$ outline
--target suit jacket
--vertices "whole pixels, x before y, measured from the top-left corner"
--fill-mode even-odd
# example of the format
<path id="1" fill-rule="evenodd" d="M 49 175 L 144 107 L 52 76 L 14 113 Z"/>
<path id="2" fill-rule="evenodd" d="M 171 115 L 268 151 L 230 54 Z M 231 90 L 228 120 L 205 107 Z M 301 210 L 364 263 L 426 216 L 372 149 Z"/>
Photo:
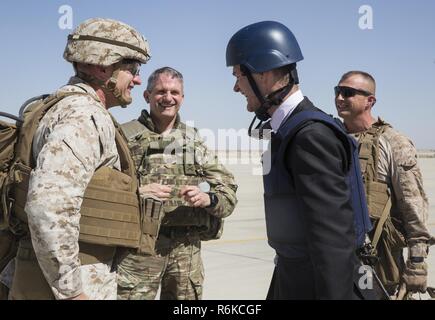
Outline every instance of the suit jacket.
<path id="1" fill-rule="evenodd" d="M 291 277 L 277 277 L 278 281 L 286 278 L 288 290 L 301 290 L 297 286 L 292 289 L 292 283 L 299 282 L 304 279 L 306 288 L 312 288 L 312 293 L 305 293 L 304 299 L 353 299 L 353 272 L 355 268 L 355 236 L 353 214 L 350 196 L 350 191 L 347 185 L 348 163 L 348 146 L 346 142 L 339 139 L 333 129 L 322 123 L 313 121 L 309 123 L 297 132 L 286 148 L 285 159 L 285 166 L 291 177 L 293 187 L 299 204 L 299 213 L 305 233 L 304 238 L 306 253 L 308 267 L 300 268 L 300 262 L 293 263 L 290 259 L 281 259 L 281 270 Z M 306 97 L 285 121 L 302 111 L 317 110 Z M 297 274 L 296 278 L 289 275 L 293 271 Z M 289 232 L 291 232 L 295 226 L 289 226 Z M 273 151 L 274 138 L 272 138 L 272 153 Z"/>

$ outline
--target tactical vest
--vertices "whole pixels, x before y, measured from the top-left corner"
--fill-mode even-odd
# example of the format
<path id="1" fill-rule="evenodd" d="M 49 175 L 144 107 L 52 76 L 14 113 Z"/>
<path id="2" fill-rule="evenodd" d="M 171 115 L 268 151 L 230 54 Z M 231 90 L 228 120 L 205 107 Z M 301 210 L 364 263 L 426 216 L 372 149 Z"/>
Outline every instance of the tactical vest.
<path id="1" fill-rule="evenodd" d="M 122 125 L 122 129 L 128 141 L 129 148 L 137 169 L 141 186 L 154 183 L 172 186 L 171 199 L 164 202 L 164 211 L 165 215 L 162 222 L 162 226 L 193 226 L 197 227 L 201 230 L 207 229 L 211 227 L 211 216 L 207 213 L 205 209 L 189 207 L 187 203 L 178 195 L 181 187 L 187 185 L 191 185 L 198 186 L 201 182 L 205 181 L 203 169 L 196 160 L 195 151 L 197 146 L 194 140 L 195 134 L 194 128 L 189 127 L 181 123 L 172 132 L 167 135 L 162 135 L 154 132 L 139 121 L 135 120 Z M 152 121 L 146 112 L 147 121 Z"/>
<path id="2" fill-rule="evenodd" d="M 400 273 L 402 268 L 397 260 L 398 255 L 406 245 L 405 239 L 401 232 L 394 226 L 390 213 L 392 204 L 391 199 L 391 194 L 387 183 L 379 180 L 378 175 L 379 149 L 379 140 L 381 136 L 391 126 L 380 119 L 367 130 L 360 134 L 356 134 L 359 144 L 359 156 L 365 189 L 366 197 L 369 210 L 369 214 L 374 226 L 374 228 L 369 235 L 374 249 L 373 254 L 379 258 L 379 262 L 377 265 L 377 273 L 383 283 L 388 288 L 397 285 L 400 280 Z"/>
<path id="3" fill-rule="evenodd" d="M 369 219 L 359 165 L 356 142 L 350 137 L 345 132 L 334 119 L 319 111 L 301 111 L 285 121 L 271 141 L 268 152 L 265 156 L 270 157 L 270 172 L 263 177 L 264 187 L 264 199 L 266 218 L 266 226 L 269 244 L 282 256 L 290 258 L 306 258 L 308 254 L 306 229 L 300 201 L 293 184 L 294 180 L 289 172 L 285 161 L 287 148 L 295 134 L 311 121 L 320 121 L 329 127 L 339 136 L 342 141 L 347 141 L 347 146 L 349 171 L 347 175 L 347 182 L 349 189 L 349 199 L 352 204 L 356 237 L 355 242 L 355 249 L 361 248 L 364 244 L 366 234 L 371 230 L 371 224 Z M 263 164 L 267 159 L 263 156 Z M 309 103 L 305 101 L 301 103 Z"/>
<path id="4" fill-rule="evenodd" d="M 133 161 L 130 156 L 126 142 L 120 130 L 116 128 L 116 142 L 121 164 L 122 172 L 108 167 L 102 167 L 97 169 L 86 189 L 80 211 L 81 215 L 79 241 L 86 244 L 116 247 L 116 246 L 138 248 L 140 252 L 154 253 L 153 243 L 149 241 L 150 235 L 156 237 L 158 230 L 157 226 L 143 225 L 145 222 L 139 210 L 138 185 Z M 12 212 L 14 216 L 27 225 L 27 216 L 24 210 L 27 199 L 30 173 L 35 164 L 32 155 L 32 141 L 40 121 L 49 109 L 65 97 L 72 95 L 83 95 L 88 93 L 76 92 L 67 92 L 50 96 L 41 103 L 35 103 L 26 110 L 24 124 L 20 129 L 13 167 L 14 181 L 11 192 L 14 200 Z M 94 252 L 89 255 L 98 255 L 98 252 Z"/>

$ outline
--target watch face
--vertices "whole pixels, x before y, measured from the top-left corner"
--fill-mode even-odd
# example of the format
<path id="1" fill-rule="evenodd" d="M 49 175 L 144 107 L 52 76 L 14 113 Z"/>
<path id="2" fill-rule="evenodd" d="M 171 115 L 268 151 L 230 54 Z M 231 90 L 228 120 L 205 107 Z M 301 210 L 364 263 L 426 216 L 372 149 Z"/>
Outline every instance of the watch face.
<path id="1" fill-rule="evenodd" d="M 200 183 L 199 184 L 198 186 L 201 191 L 201 192 L 208 193 L 210 192 L 210 186 L 208 182 L 204 181 Z"/>

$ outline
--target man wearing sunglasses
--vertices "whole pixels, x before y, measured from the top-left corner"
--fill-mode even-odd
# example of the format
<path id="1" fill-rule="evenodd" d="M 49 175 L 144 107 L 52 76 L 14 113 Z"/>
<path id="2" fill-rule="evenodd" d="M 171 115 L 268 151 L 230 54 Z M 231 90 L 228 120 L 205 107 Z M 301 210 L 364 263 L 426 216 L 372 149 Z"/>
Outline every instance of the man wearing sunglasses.
<path id="1" fill-rule="evenodd" d="M 76 300 L 95 299 L 116 299 L 117 293 L 115 255 L 117 249 L 121 247 L 141 248 L 142 230 L 137 192 L 137 183 L 133 162 L 129 154 L 127 144 L 108 109 L 117 106 L 126 106 L 132 102 L 131 90 L 142 82 L 138 74 L 141 63 L 149 61 L 150 53 L 148 43 L 144 37 L 129 25 L 110 19 L 93 18 L 81 23 L 68 38 L 63 58 L 72 64 L 75 74 L 67 84 L 45 99 L 30 106 L 25 115 L 23 128 L 29 129 L 31 135 L 20 144 L 17 152 L 21 160 L 31 159 L 23 171 L 22 182 L 19 187 L 14 188 L 15 204 L 12 213 L 22 232 L 14 265 L 15 269 L 10 295 L 12 299 L 72 299 Z M 30 123 L 36 123 L 35 127 L 26 127 Z M 22 130 L 20 134 L 26 135 L 26 130 Z"/>
<path id="2" fill-rule="evenodd" d="M 364 180 L 370 216 L 374 224 L 370 237 L 372 241 L 373 252 L 379 259 L 376 265 L 377 273 L 390 295 L 398 294 L 402 298 L 404 292 L 425 292 L 427 285 L 427 266 L 425 260 L 428 253 L 428 248 L 433 239 L 429 233 L 426 225 L 428 214 L 428 200 L 423 187 L 422 176 L 417 161 L 417 152 L 410 139 L 393 129 L 391 125 L 380 119 L 372 116 L 372 109 L 376 101 L 376 84 L 374 79 L 370 74 L 360 71 L 350 71 L 343 75 L 335 89 L 335 102 L 338 114 L 342 118 L 349 133 L 354 134 L 359 143 L 360 164 Z M 408 258 L 405 265 L 402 249 L 408 246 Z"/>

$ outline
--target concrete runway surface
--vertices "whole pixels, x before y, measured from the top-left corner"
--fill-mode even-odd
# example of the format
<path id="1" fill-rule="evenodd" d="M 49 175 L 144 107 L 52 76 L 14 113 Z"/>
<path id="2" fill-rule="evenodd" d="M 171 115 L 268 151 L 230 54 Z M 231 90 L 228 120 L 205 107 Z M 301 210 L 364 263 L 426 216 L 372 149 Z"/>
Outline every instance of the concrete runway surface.
<path id="1" fill-rule="evenodd" d="M 253 174 L 253 170 L 257 170 L 260 166 L 255 155 L 249 164 L 240 164 L 240 158 L 232 164 L 228 158 L 226 159 L 221 156 L 222 161 L 235 176 L 239 188 L 237 193 L 239 202 L 233 214 L 226 219 L 222 239 L 202 243 L 202 254 L 205 271 L 205 278 L 203 299 L 212 300 L 265 300 L 273 269 L 274 251 L 267 245 L 263 205 L 263 197 L 262 176 Z M 429 213 L 429 223 L 431 234 L 435 235 L 435 159 L 424 158 L 419 160 L 423 175 L 425 188 L 428 195 L 430 204 Z M 429 266 L 429 285 L 435 287 L 435 253 L 431 252 L 427 261 Z M 428 299 L 428 294 L 421 295 L 422 299 Z M 416 294 L 415 299 L 420 297 Z M 435 246 L 431 249 L 435 251 Z"/>

